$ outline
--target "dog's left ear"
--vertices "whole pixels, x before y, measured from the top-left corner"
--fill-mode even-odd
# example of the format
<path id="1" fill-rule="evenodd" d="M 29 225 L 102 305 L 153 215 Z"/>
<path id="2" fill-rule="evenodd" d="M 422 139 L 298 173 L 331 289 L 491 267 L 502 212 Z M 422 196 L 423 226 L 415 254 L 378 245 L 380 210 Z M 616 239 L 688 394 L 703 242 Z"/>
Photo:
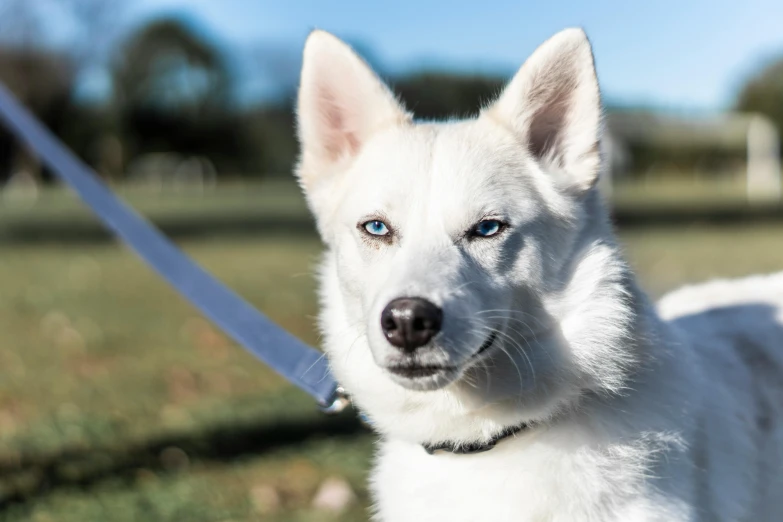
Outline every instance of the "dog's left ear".
<path id="1" fill-rule="evenodd" d="M 579 194 L 584 192 L 594 185 L 599 175 L 600 163 L 599 143 L 601 120 L 601 107 L 599 90 L 590 43 L 582 29 L 567 29 L 557 34 L 541 45 L 523 65 L 494 104 L 482 112 L 509 128 L 527 148 L 544 170 L 556 177 L 557 182 L 569 192 Z"/>

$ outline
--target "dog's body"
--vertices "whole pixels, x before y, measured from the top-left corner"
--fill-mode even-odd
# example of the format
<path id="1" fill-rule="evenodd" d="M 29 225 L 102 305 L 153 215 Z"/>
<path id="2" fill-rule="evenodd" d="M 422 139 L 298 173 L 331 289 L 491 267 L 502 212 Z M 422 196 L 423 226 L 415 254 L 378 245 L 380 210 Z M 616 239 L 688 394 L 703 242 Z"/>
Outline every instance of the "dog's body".
<path id="1" fill-rule="evenodd" d="M 589 44 L 581 31 L 569 29 L 547 42 L 528 60 L 497 101 L 473 120 L 415 124 L 389 91 L 345 45 L 324 32 L 313 33 L 306 47 L 299 101 L 299 131 L 303 155 L 297 172 L 328 248 L 321 271 L 322 325 L 331 365 L 339 380 L 383 436 L 377 466 L 372 477 L 378 520 L 385 522 L 432 521 L 771 521 L 783 518 L 783 274 L 685 289 L 664 299 L 658 313 L 638 288 L 617 247 L 596 184 L 599 171 L 600 103 Z M 454 449 L 498 441 L 492 450 L 474 454 L 429 453 L 422 447 L 446 443 Z M 512 427 L 515 435 L 498 439 Z"/>
<path id="2" fill-rule="evenodd" d="M 686 289 L 665 298 L 660 311 L 672 320 L 663 327 L 681 330 L 670 335 L 666 345 L 648 348 L 676 351 L 643 383 L 639 383 L 622 398 L 588 401 L 559 421 L 501 443 L 491 451 L 473 456 L 428 455 L 413 443 L 394 439 L 384 441 L 373 483 L 383 520 L 486 521 L 774 521 L 783 517 L 783 429 L 780 422 L 783 405 L 783 350 L 779 349 L 783 335 L 781 304 L 783 275 L 717 283 Z"/>

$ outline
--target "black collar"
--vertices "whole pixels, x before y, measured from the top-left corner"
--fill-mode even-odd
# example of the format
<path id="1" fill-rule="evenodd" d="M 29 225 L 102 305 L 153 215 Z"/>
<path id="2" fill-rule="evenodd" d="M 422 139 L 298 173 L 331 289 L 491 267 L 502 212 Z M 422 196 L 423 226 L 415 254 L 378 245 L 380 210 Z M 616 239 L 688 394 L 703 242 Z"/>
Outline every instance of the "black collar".
<path id="1" fill-rule="evenodd" d="M 479 453 L 491 450 L 497 443 L 518 433 L 528 428 L 528 424 L 522 424 L 517 426 L 509 427 L 500 432 L 488 441 L 484 442 L 477 442 L 465 444 L 460 444 L 452 442 L 444 442 L 432 444 L 422 444 L 422 446 L 427 453 L 432 455 L 438 452 L 447 452 L 461 455 Z"/>

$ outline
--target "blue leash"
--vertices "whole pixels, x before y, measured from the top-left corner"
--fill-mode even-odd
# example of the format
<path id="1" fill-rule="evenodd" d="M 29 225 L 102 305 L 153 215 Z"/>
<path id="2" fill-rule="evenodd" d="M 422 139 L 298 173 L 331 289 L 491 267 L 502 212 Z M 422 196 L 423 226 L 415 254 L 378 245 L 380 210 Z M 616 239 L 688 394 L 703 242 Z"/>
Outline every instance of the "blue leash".
<path id="1" fill-rule="evenodd" d="M 60 179 L 71 187 L 104 224 L 174 288 L 236 341 L 292 383 L 314 397 L 327 412 L 340 411 L 346 402 L 330 372 L 324 356 L 275 324 L 235 293 L 205 271 L 179 249 L 157 229 L 118 198 L 101 180 L 26 109 L 19 103 L 5 86 L 0 83 L 0 117 L 21 141 L 25 142 Z"/>

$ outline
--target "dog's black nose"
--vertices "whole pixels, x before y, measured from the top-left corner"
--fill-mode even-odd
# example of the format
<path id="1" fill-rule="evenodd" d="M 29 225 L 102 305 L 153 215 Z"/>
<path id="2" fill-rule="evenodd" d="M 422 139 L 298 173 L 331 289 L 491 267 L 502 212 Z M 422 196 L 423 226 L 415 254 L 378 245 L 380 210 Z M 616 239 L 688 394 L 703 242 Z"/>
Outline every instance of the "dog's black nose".
<path id="1" fill-rule="evenodd" d="M 442 309 L 427 300 L 420 298 L 399 298 L 393 300 L 386 306 L 381 315 L 381 326 L 386 337 L 391 344 L 407 352 L 411 352 L 420 347 L 425 345 L 440 331 L 442 323 Z"/>

